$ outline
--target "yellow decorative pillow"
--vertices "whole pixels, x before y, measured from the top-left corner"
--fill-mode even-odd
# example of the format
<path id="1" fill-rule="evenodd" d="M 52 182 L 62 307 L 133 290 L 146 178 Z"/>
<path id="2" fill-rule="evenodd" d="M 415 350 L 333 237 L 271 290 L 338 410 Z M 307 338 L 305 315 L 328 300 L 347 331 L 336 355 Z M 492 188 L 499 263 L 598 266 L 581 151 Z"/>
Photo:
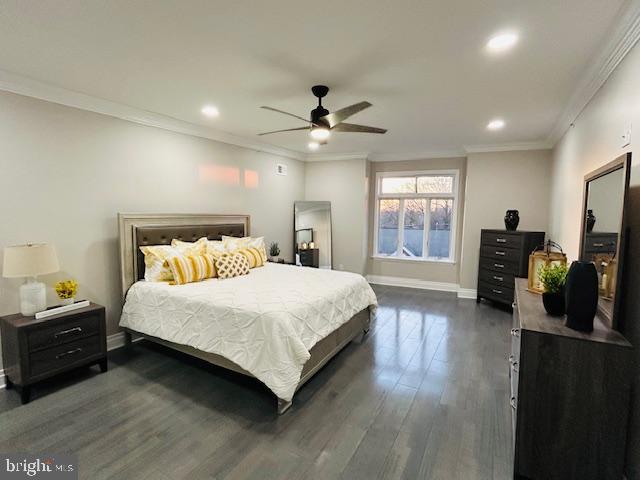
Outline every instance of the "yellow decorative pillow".
<path id="1" fill-rule="evenodd" d="M 173 276 L 169 267 L 165 260 L 177 255 L 197 255 L 205 253 L 206 245 L 206 238 L 203 238 L 193 243 L 176 240 L 172 240 L 172 245 L 166 245 L 144 246 L 139 248 L 144 255 L 145 269 L 145 275 L 144 277 L 146 281 L 173 281 Z"/>
<path id="2" fill-rule="evenodd" d="M 249 263 L 246 256 L 238 253 L 226 253 L 215 259 L 215 265 L 218 277 L 222 279 L 235 277 L 248 274 L 250 270 Z"/>
<path id="3" fill-rule="evenodd" d="M 173 283 L 179 285 L 201 281 L 205 279 L 215 277 L 216 271 L 214 257 L 206 253 L 201 255 L 178 255 L 168 258 L 167 262 L 172 273 L 173 279 Z"/>
<path id="4" fill-rule="evenodd" d="M 243 255 L 247 258 L 250 268 L 254 268 L 264 266 L 266 260 L 266 253 L 264 249 L 252 248 L 242 248 L 233 253 L 237 253 Z"/>
<path id="5" fill-rule="evenodd" d="M 224 245 L 224 241 L 216 241 L 208 240 L 206 246 L 206 253 L 217 257 L 223 254 L 228 252 Z"/>

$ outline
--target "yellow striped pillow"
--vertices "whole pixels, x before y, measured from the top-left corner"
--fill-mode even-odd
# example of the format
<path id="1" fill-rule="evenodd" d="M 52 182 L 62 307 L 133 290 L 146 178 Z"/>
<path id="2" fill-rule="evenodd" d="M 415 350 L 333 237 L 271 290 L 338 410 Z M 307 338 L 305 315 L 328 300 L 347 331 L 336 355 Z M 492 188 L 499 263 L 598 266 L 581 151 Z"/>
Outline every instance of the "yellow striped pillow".
<path id="1" fill-rule="evenodd" d="M 250 268 L 254 268 L 264 266 L 266 259 L 266 252 L 263 247 L 263 249 L 256 248 L 250 247 L 252 248 L 244 248 L 240 249 L 235 252 L 244 256 L 247 258 Z"/>
<path id="2" fill-rule="evenodd" d="M 213 255 L 204 254 L 200 255 L 176 255 L 166 260 L 172 273 L 174 281 L 171 283 L 180 285 L 195 282 L 201 281 L 208 278 L 212 278 L 216 276 L 215 261 Z"/>

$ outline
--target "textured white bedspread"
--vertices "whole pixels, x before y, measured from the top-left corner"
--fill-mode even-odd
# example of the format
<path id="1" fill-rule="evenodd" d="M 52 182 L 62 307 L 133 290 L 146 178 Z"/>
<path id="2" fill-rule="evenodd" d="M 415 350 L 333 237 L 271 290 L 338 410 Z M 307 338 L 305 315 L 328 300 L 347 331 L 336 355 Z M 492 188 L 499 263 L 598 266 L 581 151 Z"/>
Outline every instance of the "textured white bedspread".
<path id="1" fill-rule="evenodd" d="M 223 356 L 258 378 L 280 398 L 290 401 L 300 379 L 303 366 L 310 357 L 309 349 L 366 307 L 377 305 L 376 295 L 363 277 L 352 273 L 268 263 L 264 267 L 252 269 L 250 274 L 230 279 L 212 279 L 197 283 L 182 285 L 140 281 L 134 284 L 128 292 L 120 322 L 121 326 L 166 340 Z"/>

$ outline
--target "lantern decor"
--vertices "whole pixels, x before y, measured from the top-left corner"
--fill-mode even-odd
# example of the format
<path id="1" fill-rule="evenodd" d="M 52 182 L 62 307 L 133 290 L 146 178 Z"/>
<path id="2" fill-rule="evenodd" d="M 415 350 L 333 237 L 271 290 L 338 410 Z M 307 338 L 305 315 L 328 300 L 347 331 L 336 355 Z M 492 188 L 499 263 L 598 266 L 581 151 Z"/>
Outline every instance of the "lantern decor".
<path id="1" fill-rule="evenodd" d="M 528 291 L 535 293 L 542 294 L 544 289 L 539 276 L 540 270 L 543 266 L 547 266 L 552 264 L 567 265 L 567 257 L 560 246 L 555 242 L 548 240 L 545 244 L 537 247 L 529 256 L 528 279 Z"/>

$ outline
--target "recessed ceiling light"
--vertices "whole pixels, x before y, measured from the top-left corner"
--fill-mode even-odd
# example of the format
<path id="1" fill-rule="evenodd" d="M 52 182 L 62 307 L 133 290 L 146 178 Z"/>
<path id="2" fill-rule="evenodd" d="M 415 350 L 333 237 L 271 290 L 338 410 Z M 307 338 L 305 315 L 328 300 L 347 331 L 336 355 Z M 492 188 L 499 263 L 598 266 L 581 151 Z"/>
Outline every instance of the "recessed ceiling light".
<path id="1" fill-rule="evenodd" d="M 318 150 L 320 146 L 321 145 L 317 142 L 309 142 L 308 144 L 308 148 L 313 151 Z"/>
<path id="2" fill-rule="evenodd" d="M 514 47 L 518 41 L 518 35 L 513 32 L 504 32 L 494 36 L 490 38 L 486 45 L 487 49 L 492 52 L 498 53 L 506 51 Z"/>
<path id="3" fill-rule="evenodd" d="M 206 105 L 201 109 L 201 113 L 204 115 L 208 117 L 215 117 L 219 116 L 219 112 L 218 108 L 212 105 Z"/>
<path id="4" fill-rule="evenodd" d="M 318 140 L 326 140 L 330 135 L 330 130 L 326 128 L 322 127 L 316 127 L 311 130 L 310 134 L 313 139 Z"/>
<path id="5" fill-rule="evenodd" d="M 505 124 L 504 120 L 500 119 L 495 119 L 488 123 L 487 128 L 488 130 L 495 131 L 500 130 L 504 128 Z"/>

